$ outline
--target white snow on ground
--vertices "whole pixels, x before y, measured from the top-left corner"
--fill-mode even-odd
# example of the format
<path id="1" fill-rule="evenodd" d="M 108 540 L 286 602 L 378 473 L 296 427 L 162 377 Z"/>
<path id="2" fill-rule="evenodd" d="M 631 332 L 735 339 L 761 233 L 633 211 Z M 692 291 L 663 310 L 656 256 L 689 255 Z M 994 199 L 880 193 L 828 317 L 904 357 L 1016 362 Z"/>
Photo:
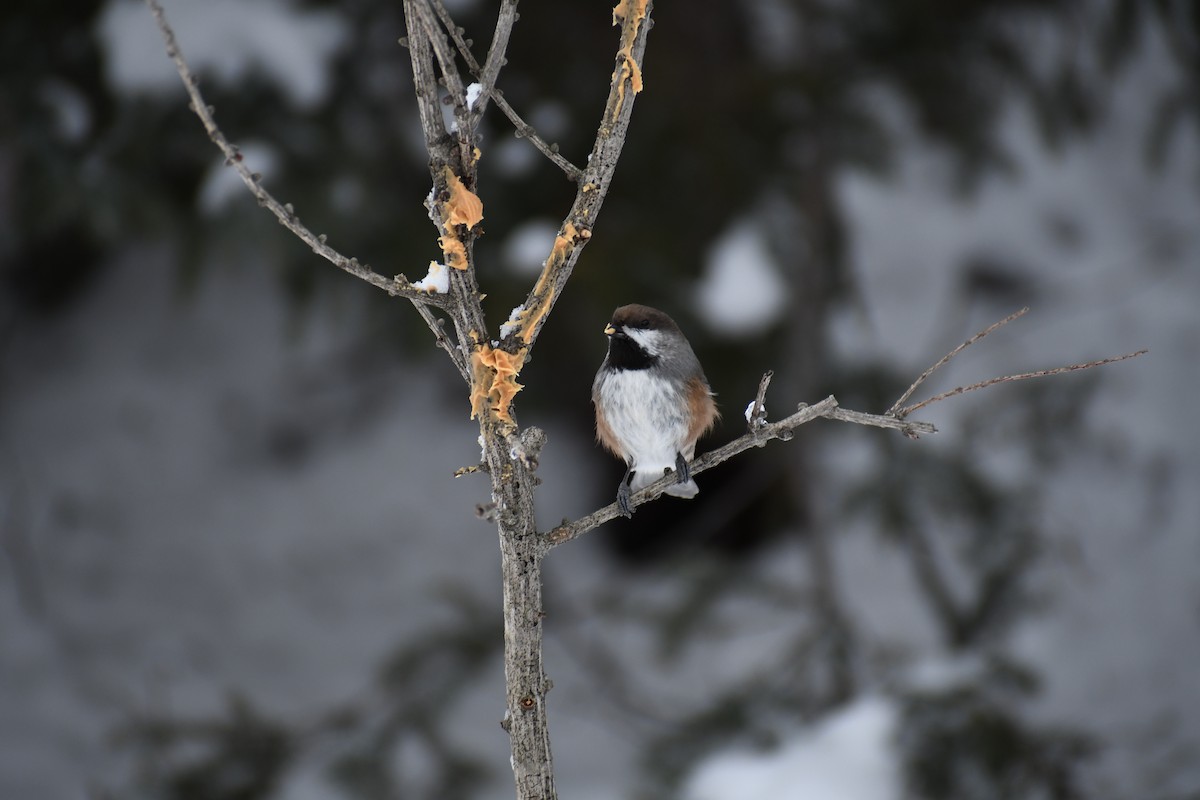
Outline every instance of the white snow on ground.
<path id="1" fill-rule="evenodd" d="M 909 368 L 913 376 L 972 333 L 1016 310 L 1022 303 L 966 297 L 957 267 L 969 256 L 985 254 L 1022 267 L 1033 294 L 1030 315 L 967 350 L 916 398 L 993 375 L 1049 367 L 1150 348 L 1142 359 L 1105 368 L 1086 418 L 1091 435 L 1080 451 L 1042 481 L 1049 550 L 1037 578 L 1049 604 L 1016 629 L 1012 648 L 1045 682 L 1030 711 L 1041 722 L 1083 729 L 1105 744 L 1085 787 L 1096 797 L 1184 796 L 1200 787 L 1200 580 L 1200 432 L 1190 410 L 1200 392 L 1200 155 L 1195 138 L 1176 137 L 1170 171 L 1149 172 L 1142 158 L 1151 91 L 1162 66 L 1149 56 L 1116 87 L 1114 123 L 1056 157 L 1044 150 L 1025 115 L 1010 113 L 1004 132 L 1021 168 L 1014 179 L 990 179 L 967 204 L 949 194 L 949 169 L 939 152 L 910 143 L 894 183 L 844 174 L 839 193 L 848 218 L 855 272 L 864 303 L 834 316 L 833 340 L 845 362 L 880 360 Z M 907 565 L 896 560 L 894 549 L 857 524 L 839 526 L 837 544 L 840 584 L 860 632 L 921 654 L 910 679 L 925 688 L 972 668 L 971 662 L 952 661 L 941 652 Z M 840 761 L 788 759 L 804 752 L 804 736 L 789 741 L 772 757 L 720 752 L 696 769 L 690 784 L 695 798 L 788 797 L 759 786 L 838 779 Z M 869 465 L 871 431 L 848 431 L 827 441 L 820 460 L 827 469 L 857 473 Z M 964 414 L 979 399 L 958 398 L 932 407 L 918 415 L 937 424 L 940 434 L 913 446 L 945 446 L 953 442 Z M 988 463 L 1014 479 L 1028 479 L 1028 458 L 1000 441 Z M 808 797 L 859 797 L 846 792 L 809 792 Z"/>
<path id="2" fill-rule="evenodd" d="M 731 337 L 748 336 L 760 333 L 778 320 L 788 305 L 787 287 L 778 271 L 762 230 L 753 220 L 744 220 L 735 224 L 714 243 L 706 260 L 703 277 L 696 289 L 697 308 L 704 322 L 714 331 Z"/>
<path id="3" fill-rule="evenodd" d="M 431 380 L 412 380 L 402 367 L 381 365 L 375 402 L 388 410 L 382 419 L 346 414 L 338 374 L 357 323 L 351 308 L 313 318 L 298 341 L 289 341 L 279 288 L 262 272 L 211 269 L 196 301 L 174 300 L 173 271 L 163 253 L 140 253 L 117 268 L 80 312 L 12 344 L 3 372 L 10 380 L 0 429 L 6 537 L 21 537 L 31 553 L 22 563 L 0 559 L 3 707 L 0 717 L 0 798 L 76 798 L 88 783 L 111 778 L 119 764 L 107 736 L 134 713 L 217 713 L 228 690 L 242 691 L 269 710 L 296 721 L 364 688 L 385 653 L 403 639 L 436 623 L 446 608 L 436 593 L 443 586 L 465 587 L 488 601 L 499 602 L 494 532 L 471 512 L 488 495 L 483 483 L 451 479 L 452 471 L 477 457 L 465 397 L 442 398 Z M 505 763 L 508 746 L 497 724 L 502 693 L 498 663 L 481 684 L 493 702 L 475 708 L 482 717 L 454 726 L 488 762 Z M 288 428 L 292 424 L 315 436 L 310 456 L 283 470 L 269 454 Z M 13 584 L 17 569 L 35 584 L 46 609 L 23 611 Z M 461 400 L 457 419 L 437 413 Z"/>
<path id="4" fill-rule="evenodd" d="M 686 800 L 806 800 L 813 798 L 852 798 L 856 800 L 897 800 L 900 796 L 899 770 L 891 747 L 898 715 L 890 700 L 866 695 L 845 708 L 830 715 L 775 750 L 764 753 L 724 753 L 709 760 L 695 772 L 684 794 Z"/>
<path id="5" fill-rule="evenodd" d="M 833 327 L 847 359 L 879 358 L 910 366 L 913 376 L 962 339 L 1019 306 L 977 303 L 968 311 L 955 268 L 963 257 L 982 250 L 1027 267 L 1033 288 L 1031 313 L 964 352 L 923 396 L 992 375 L 1048 367 L 1149 348 L 1149 356 L 1105 368 L 1085 420 L 1090 434 L 1079 452 L 1041 481 L 1046 497 L 1043 523 L 1051 538 L 1040 586 L 1050 605 L 1017 629 L 1014 650 L 1046 680 L 1034 710 L 1043 720 L 1083 728 L 1113 742 L 1101 753 L 1096 785 L 1118 796 L 1147 796 L 1157 790 L 1195 791 L 1200 779 L 1200 638 L 1196 635 L 1200 605 L 1200 428 L 1187 410 L 1200 391 L 1200 228 L 1200 156 L 1194 139 L 1177 136 L 1172 169 L 1155 174 L 1141 161 L 1156 64 L 1148 59 L 1117 86 L 1115 122 L 1055 159 L 1043 150 L 1024 115 L 1011 114 L 1005 134 L 1021 165 L 1014 180 L 991 180 L 968 205 L 943 196 L 944 167 L 934 153 L 917 148 L 903 159 L 901 181 L 887 185 L 848 175 L 841 185 L 866 312 L 847 311 Z M 919 613 L 905 568 L 887 565 L 886 546 L 861 537 L 843 536 L 841 546 L 849 602 L 869 629 L 918 641 Z M 963 413 L 976 401 L 958 397 L 919 413 L 943 431 L 923 446 L 940 446 L 954 437 Z M 1079 242 L 1063 242 L 1052 230 L 1061 218 L 1080 228 Z M 1019 455 L 999 442 L 995 461 Z M 827 458 L 840 459 L 840 444 L 831 442 Z"/>
<path id="6" fill-rule="evenodd" d="M 503 256 L 506 265 L 515 275 L 528 276 L 538 275 L 550 253 L 558 232 L 559 224 L 547 219 L 535 219 L 521 224 L 512 230 L 503 241 Z"/>
<path id="7" fill-rule="evenodd" d="M 281 87 L 297 107 L 311 107 L 320 104 L 330 89 L 328 62 L 346 42 L 348 33 L 343 16 L 332 12 L 296 9 L 287 0 L 203 0 L 163 0 L 162 4 L 183 53 L 194 73 L 214 76 L 222 83 L 234 85 L 250 71 L 260 71 Z M 132 91 L 179 92 L 181 84 L 178 74 L 164 51 L 162 38 L 145 3 L 134 0 L 112 0 L 101 17 L 98 32 L 107 52 L 106 65 L 110 84 Z"/>

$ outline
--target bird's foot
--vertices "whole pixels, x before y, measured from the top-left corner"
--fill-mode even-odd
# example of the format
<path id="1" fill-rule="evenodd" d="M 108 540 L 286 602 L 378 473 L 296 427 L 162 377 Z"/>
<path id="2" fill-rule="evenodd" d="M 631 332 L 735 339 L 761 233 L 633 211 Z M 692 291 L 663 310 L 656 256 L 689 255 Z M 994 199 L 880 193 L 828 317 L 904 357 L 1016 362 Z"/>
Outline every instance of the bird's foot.
<path id="1" fill-rule="evenodd" d="M 676 462 L 675 466 L 677 477 L 676 482 L 680 484 L 687 483 L 691 478 L 689 465 L 682 453 L 677 452 Z"/>
<path id="2" fill-rule="evenodd" d="M 622 481 L 619 486 L 616 499 L 616 503 L 620 514 L 627 518 L 631 518 L 633 514 L 631 502 L 631 492 L 629 484 L 625 481 Z"/>
<path id="3" fill-rule="evenodd" d="M 632 517 L 633 511 L 631 500 L 632 493 L 630 486 L 633 473 L 632 468 L 627 468 L 618 488 L 616 503 L 622 516 L 628 518 Z"/>

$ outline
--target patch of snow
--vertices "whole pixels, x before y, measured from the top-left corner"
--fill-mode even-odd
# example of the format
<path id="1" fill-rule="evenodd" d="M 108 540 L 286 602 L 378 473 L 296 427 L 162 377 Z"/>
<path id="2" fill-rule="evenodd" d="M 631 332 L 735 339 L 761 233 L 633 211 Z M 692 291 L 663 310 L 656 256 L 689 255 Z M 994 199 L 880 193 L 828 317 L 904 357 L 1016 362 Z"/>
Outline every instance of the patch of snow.
<path id="1" fill-rule="evenodd" d="M 787 288 L 779 272 L 760 226 L 749 218 L 736 223 L 716 241 L 706 260 L 703 277 L 695 292 L 700 315 L 713 331 L 731 337 L 752 336 L 763 332 L 780 318 L 787 306 Z"/>
<path id="2" fill-rule="evenodd" d="M 1017 165 L 1017 177 L 988 179 L 967 202 L 948 194 L 949 174 L 936 148 L 908 141 L 895 180 L 885 183 L 847 172 L 838 180 L 862 306 L 836 315 L 832 339 L 844 364 L 875 358 L 916 375 L 953 346 L 1019 307 L 968 289 L 962 282 L 962 264 L 981 250 L 1034 276 L 1031 313 L 971 347 L 931 379 L 914 399 L 986 377 L 1092 359 L 1150 347 L 1150 355 L 1088 373 L 1100 385 L 1084 415 L 1087 437 L 1076 452 L 1036 479 L 1042 487 L 1037 524 L 1046 537 L 1045 555 L 1032 578 L 1046 605 L 1015 629 L 1009 651 L 1041 677 L 1042 687 L 1032 712 L 1044 722 L 1083 729 L 1104 743 L 1089 772 L 1103 789 L 1100 797 L 1185 795 L 1200 785 L 1200 717 L 1184 712 L 1200 695 L 1200 638 L 1195 635 L 1200 599 L 1194 572 L 1200 561 L 1200 457 L 1200 427 L 1180 417 L 1179 399 L 1193 397 L 1200 386 L 1200 273 L 1197 269 L 1200 151 L 1194 138 L 1176 137 L 1170 169 L 1154 172 L 1141 160 L 1146 121 L 1164 74 L 1162 49 L 1150 48 L 1113 89 L 1112 118 L 1089 136 L 1054 154 L 1041 143 L 1029 114 L 1009 112 L 1001 134 Z M 970 663 L 937 665 L 937 636 L 929 628 L 911 572 L 873 539 L 843 531 L 836 544 L 844 582 L 859 589 L 846 595 L 859 631 L 896 638 L 921 659 L 912 677 L 918 685 L 954 680 Z M 956 441 L 965 415 L 983 399 L 939 402 L 920 413 L 942 432 L 914 446 L 948 446 Z M 1004 482 L 1027 481 L 1037 465 L 1021 447 L 998 441 L 981 466 Z M 831 443 L 826 464 L 849 471 Z M 1048 380 L 1079 381 L 1071 374 Z"/>
<path id="3" fill-rule="evenodd" d="M 470 83 L 466 90 L 466 103 L 468 111 L 473 111 L 474 105 L 482 93 L 483 89 L 482 85 L 478 83 Z"/>
<path id="4" fill-rule="evenodd" d="M 27 557 L 19 561 L 0 555 L 0 675 L 0 797 L 73 797 L 120 779 L 128 760 L 113 750 L 112 731 L 136 714 L 222 714 L 229 688 L 244 693 L 267 713 L 295 720 L 359 694 L 390 650 L 451 609 L 440 593 L 450 587 L 500 598 L 495 546 L 471 523 L 471 507 L 487 494 L 486 482 L 454 481 L 452 471 L 475 458 L 465 408 L 446 409 L 432 372 L 413 379 L 414 365 L 372 366 L 371 385 L 392 397 L 385 412 L 354 400 L 354 373 L 345 354 L 354 347 L 357 309 L 336 302 L 311 311 L 301 334 L 289 333 L 286 304 L 269 269 L 263 265 L 211 266 L 191 302 L 180 303 L 168 253 L 143 250 L 109 267 L 102 282 L 73 314 L 15 332 L 3 357 L 3 372 L 17 376 L 0 419 L 0 521 L 25 537 Z M 498 661 L 478 681 L 485 705 L 455 705 L 448 728 L 461 745 L 489 763 L 502 764 L 509 748 L 492 710 L 504 690 Z M 32 598 L 15 591 L 18 571 L 41 590 Z M 279 449 L 291 430 L 303 432 L 304 450 Z M 422 608 L 420 615 L 396 614 L 403 608 Z M 422 567 L 398 579 L 406 564 Z"/>
<path id="5" fill-rule="evenodd" d="M 92 112 L 87 97 L 75 86 L 65 81 L 54 79 L 50 79 L 43 82 L 39 93 L 43 102 L 52 112 L 58 134 L 66 141 L 74 143 L 79 142 L 90 132 L 92 125 Z"/>
<path id="6" fill-rule="evenodd" d="M 970 653 L 962 654 L 952 653 L 943 655 L 933 655 L 920 659 L 906 670 L 905 685 L 909 690 L 928 692 L 942 692 L 966 685 L 975 685 L 979 683 L 979 678 L 985 671 L 985 663 L 978 654 Z"/>
<path id="7" fill-rule="evenodd" d="M 413 287 L 421 290 L 445 295 L 449 290 L 449 267 L 432 260 L 429 264 L 427 274 L 420 280 L 412 283 Z"/>
<path id="8" fill-rule="evenodd" d="M 213 76 L 221 83 L 235 85 L 251 71 L 259 71 L 280 87 L 292 103 L 301 108 L 317 107 L 326 97 L 331 87 L 329 63 L 348 41 L 349 30 L 342 16 L 333 12 L 297 8 L 285 0 L 207 0 L 203 3 L 184 0 L 166 0 L 162 3 L 182 51 L 194 73 Z M 99 18 L 97 34 L 107 55 L 105 63 L 110 86 L 129 92 L 183 93 L 180 78 L 165 52 L 163 40 L 145 3 L 132 0 L 113 0 Z"/>
<path id="9" fill-rule="evenodd" d="M 537 103 L 529 114 L 528 121 L 543 139 L 549 142 L 566 135 L 570 128 L 571 114 L 568 108 L 562 103 L 556 100 L 546 100 Z"/>
<path id="10" fill-rule="evenodd" d="M 534 170 L 542 156 L 527 140 L 511 137 L 507 137 L 500 140 L 492 149 L 493 157 L 489 160 L 501 176 L 511 179 L 527 176 Z"/>
<path id="11" fill-rule="evenodd" d="M 877 696 L 864 696 L 768 753 L 720 753 L 700 765 L 689 779 L 683 795 L 686 800 L 799 800 L 845 798 L 857 800 L 900 800 L 900 769 L 890 744 L 896 729 L 898 713 L 892 702 Z"/>
<path id="12" fill-rule="evenodd" d="M 525 306 L 522 304 L 512 309 L 507 321 L 500 326 L 499 332 L 502 339 L 506 337 L 515 331 L 520 327 L 520 316 L 525 310 Z"/>
<path id="13" fill-rule="evenodd" d="M 516 226 L 503 242 L 503 257 L 505 264 L 513 274 L 521 276 L 537 276 L 541 271 L 546 259 L 550 253 L 558 232 L 558 224 L 546 219 L 536 219 Z"/>

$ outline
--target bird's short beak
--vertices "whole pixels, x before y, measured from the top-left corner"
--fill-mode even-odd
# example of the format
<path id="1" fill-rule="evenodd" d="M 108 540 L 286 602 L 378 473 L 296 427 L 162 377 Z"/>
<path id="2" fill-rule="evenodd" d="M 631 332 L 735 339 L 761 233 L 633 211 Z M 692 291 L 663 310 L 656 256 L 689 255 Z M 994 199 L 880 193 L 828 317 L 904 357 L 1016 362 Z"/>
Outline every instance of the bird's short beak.
<path id="1" fill-rule="evenodd" d="M 616 333 L 616 329 L 609 323 L 604 329 L 604 333 L 609 336 L 610 336 Z"/>

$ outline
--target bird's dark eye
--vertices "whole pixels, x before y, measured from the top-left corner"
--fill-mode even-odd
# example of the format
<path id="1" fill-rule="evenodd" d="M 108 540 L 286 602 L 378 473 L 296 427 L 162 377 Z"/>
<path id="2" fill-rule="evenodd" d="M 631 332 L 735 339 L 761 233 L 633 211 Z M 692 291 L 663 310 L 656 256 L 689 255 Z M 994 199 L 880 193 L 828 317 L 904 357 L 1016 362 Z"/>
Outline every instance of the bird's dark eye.
<path id="1" fill-rule="evenodd" d="M 634 326 L 639 329 L 645 329 L 649 328 L 650 324 L 648 319 L 643 318 L 638 320 L 634 323 Z"/>

